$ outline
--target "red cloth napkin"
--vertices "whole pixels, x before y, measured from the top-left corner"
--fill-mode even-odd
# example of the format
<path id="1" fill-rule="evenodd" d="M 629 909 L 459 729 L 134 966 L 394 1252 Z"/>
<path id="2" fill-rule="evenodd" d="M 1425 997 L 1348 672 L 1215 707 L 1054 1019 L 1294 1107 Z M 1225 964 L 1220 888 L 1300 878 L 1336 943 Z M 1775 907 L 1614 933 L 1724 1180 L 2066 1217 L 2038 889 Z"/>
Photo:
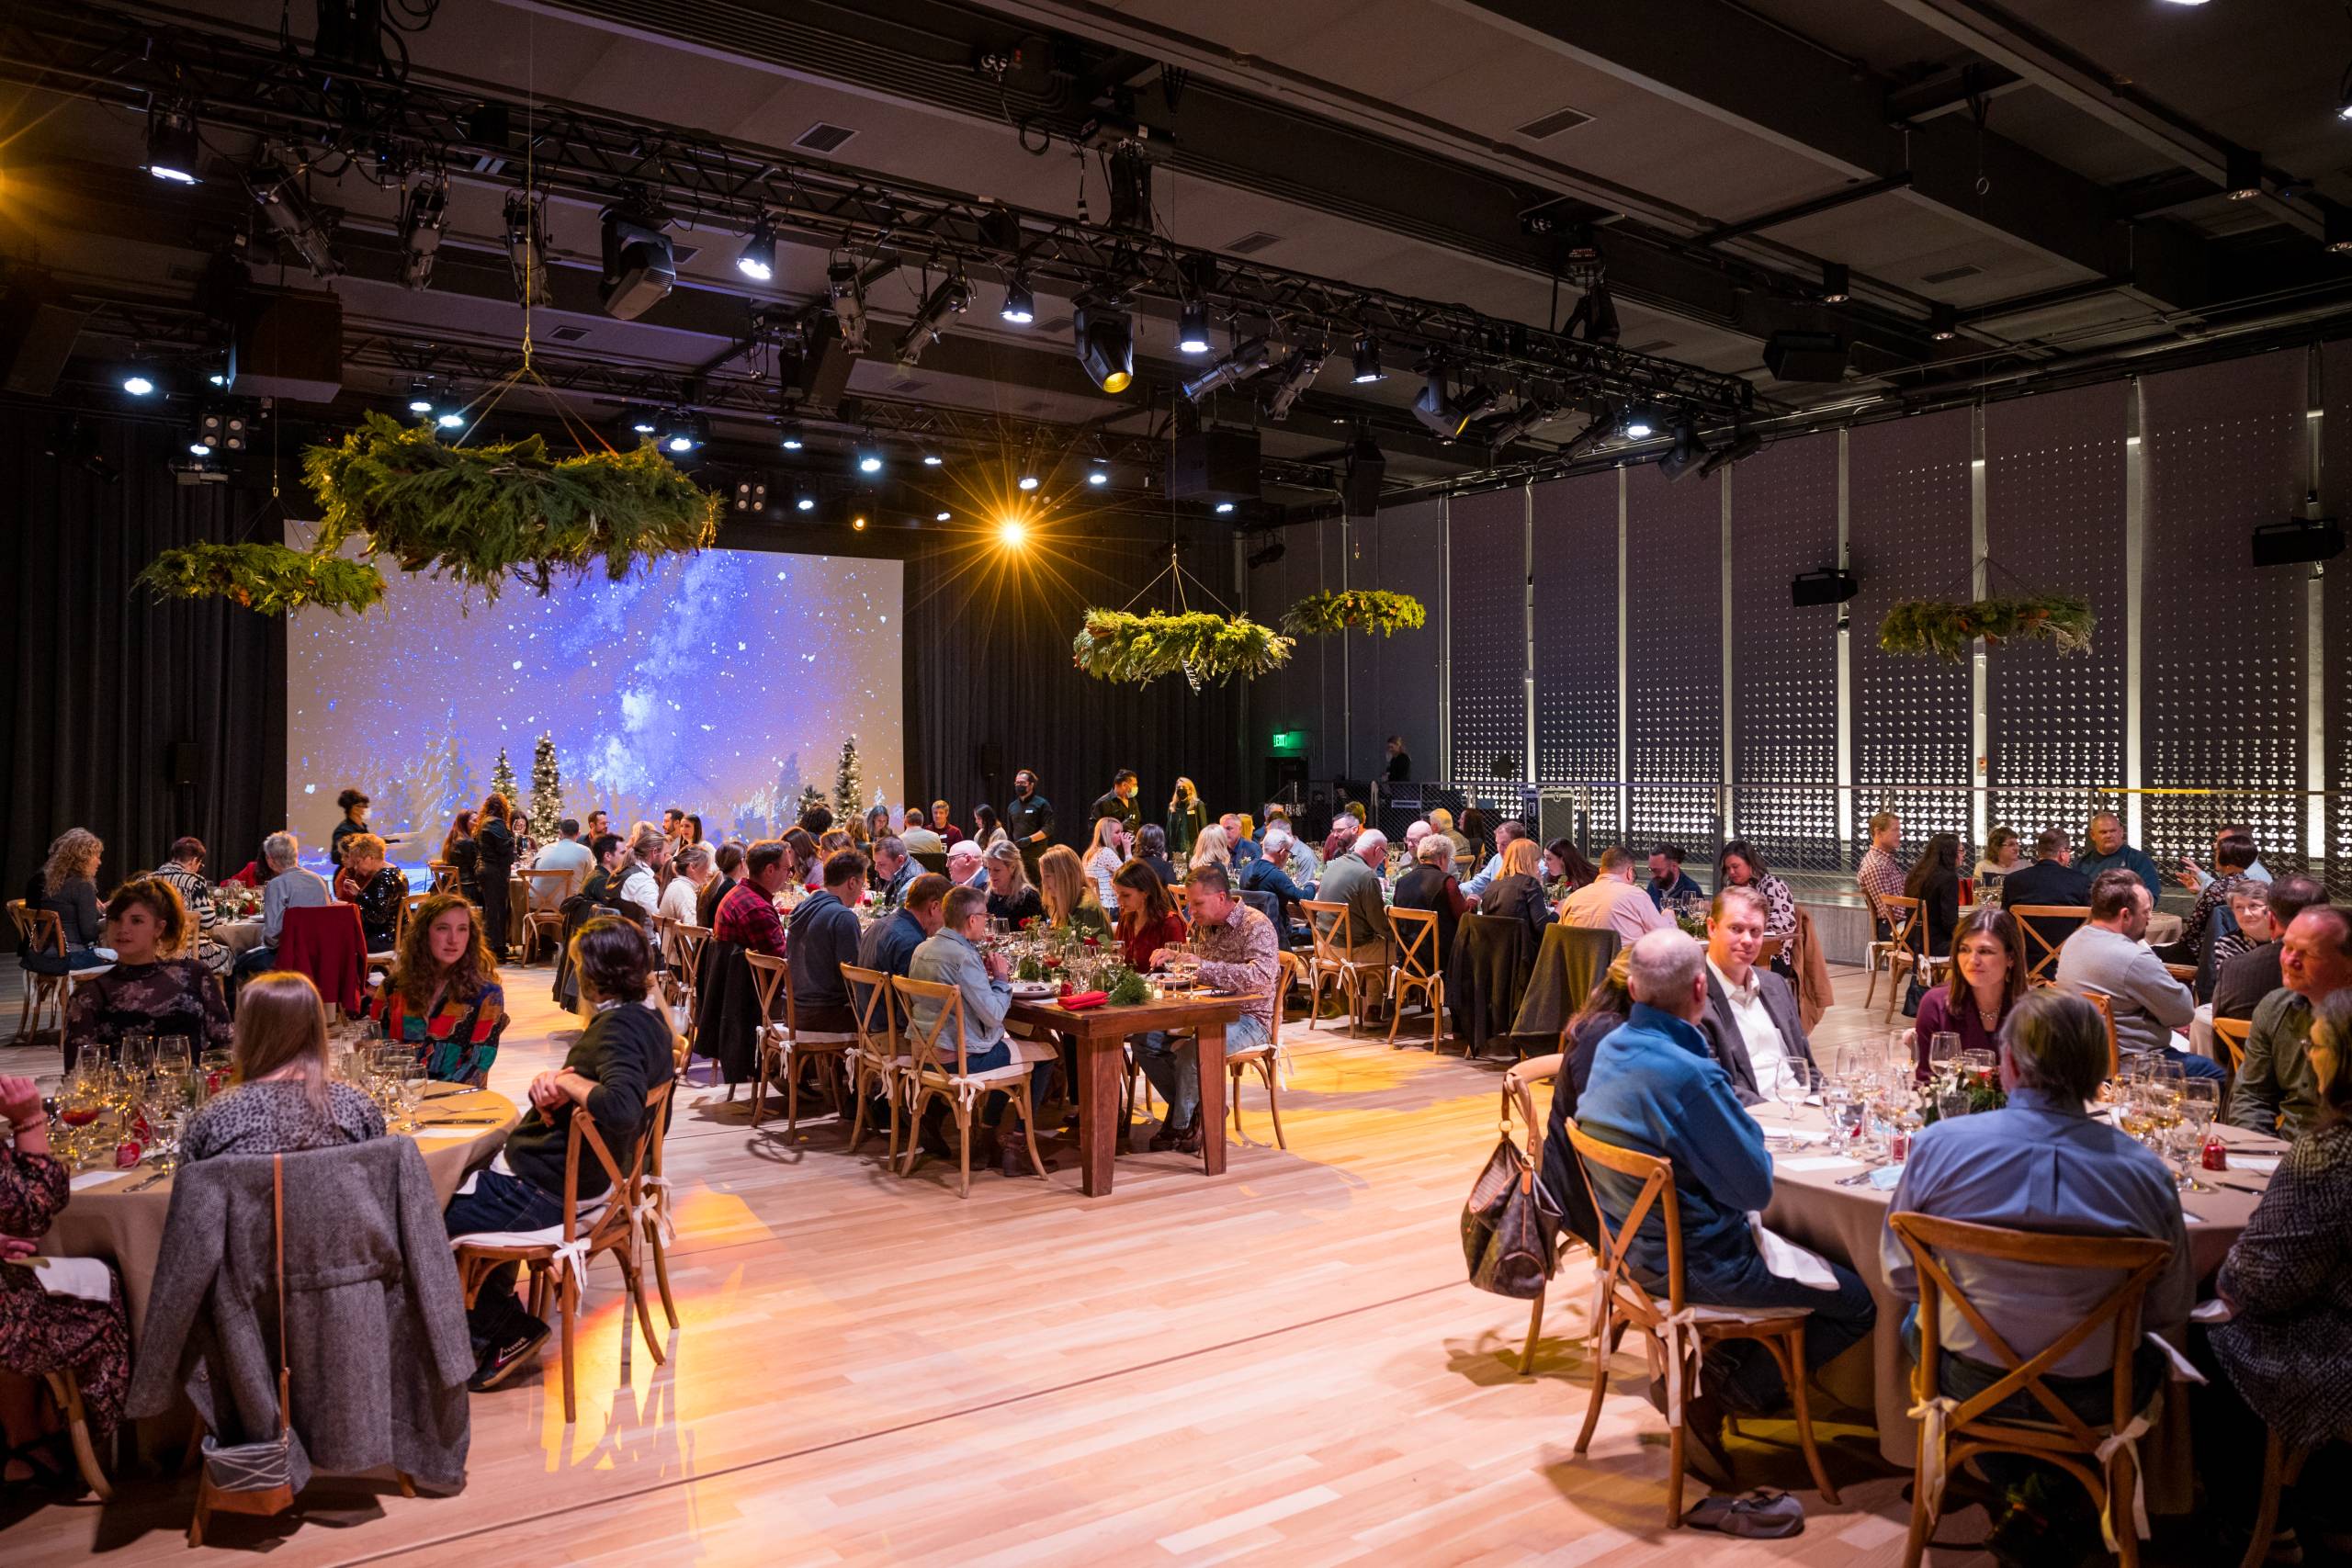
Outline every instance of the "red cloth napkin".
<path id="1" fill-rule="evenodd" d="M 1057 998 L 1060 1006 L 1069 1010 L 1081 1010 L 1103 1005 L 1107 999 L 1107 991 L 1094 990 Z"/>

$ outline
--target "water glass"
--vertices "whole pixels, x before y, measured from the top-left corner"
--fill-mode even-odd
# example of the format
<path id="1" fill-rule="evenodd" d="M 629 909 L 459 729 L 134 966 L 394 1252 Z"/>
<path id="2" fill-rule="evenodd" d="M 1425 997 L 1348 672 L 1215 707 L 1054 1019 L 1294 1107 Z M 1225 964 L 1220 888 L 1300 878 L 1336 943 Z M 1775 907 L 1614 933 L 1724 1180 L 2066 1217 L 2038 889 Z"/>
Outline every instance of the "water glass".
<path id="1" fill-rule="evenodd" d="M 1972 1076 L 1990 1076 L 1996 1068 L 1997 1059 L 1994 1051 L 1982 1048 L 1972 1048 L 1962 1051 L 1960 1058 L 1962 1071 Z"/>
<path id="2" fill-rule="evenodd" d="M 1938 1072 L 1959 1069 L 1962 1055 L 1962 1037 L 1957 1032 L 1942 1031 L 1932 1033 L 1930 1041 L 1929 1060 L 1931 1069 Z"/>

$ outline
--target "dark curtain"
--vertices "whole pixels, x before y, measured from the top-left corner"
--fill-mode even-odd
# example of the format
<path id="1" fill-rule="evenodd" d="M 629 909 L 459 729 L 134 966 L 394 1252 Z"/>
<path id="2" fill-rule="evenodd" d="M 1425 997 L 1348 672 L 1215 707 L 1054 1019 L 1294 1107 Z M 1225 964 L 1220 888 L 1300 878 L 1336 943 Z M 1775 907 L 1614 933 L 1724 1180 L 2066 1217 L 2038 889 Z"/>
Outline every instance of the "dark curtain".
<path id="1" fill-rule="evenodd" d="M 1196 694 L 1181 675 L 1137 687 L 1099 681 L 1074 667 L 1070 646 L 1087 605 L 1122 606 L 1168 564 L 1166 539 L 1095 540 L 1036 545 L 1018 567 L 992 547 L 967 544 L 935 547 L 907 561 L 903 655 L 909 796 L 950 801 L 956 822 L 969 829 L 973 804 L 985 802 L 1003 812 L 1016 770 L 1032 768 L 1057 812 L 1056 840 L 1082 849 L 1091 828 L 1087 809 L 1122 765 L 1137 771 L 1145 820 L 1160 821 L 1176 776 L 1191 777 L 1213 812 L 1255 808 L 1243 795 L 1237 755 L 1243 705 L 1238 688 L 1208 686 Z M 1229 536 L 1187 543 L 1183 566 L 1228 605 L 1233 602 Z M 1170 606 L 1164 581 L 1136 608 Z M 1199 588 L 1187 584 L 1190 604 L 1204 608 Z"/>
<path id="2" fill-rule="evenodd" d="M 220 601 L 158 603 L 131 581 L 160 548 L 198 540 L 277 539 L 276 523 L 247 532 L 263 502 L 236 484 L 178 485 L 166 465 L 187 443 L 186 430 L 168 421 L 82 415 L 82 445 L 58 439 L 71 417 L 46 404 L 0 404 L 0 502 L 10 524 L 0 542 L 0 570 L 12 599 L 13 671 L 0 728 L 6 760 L 5 874 L 11 897 L 44 857 L 52 837 L 68 827 L 86 827 L 105 841 L 100 888 L 159 863 L 175 837 L 194 832 L 209 847 L 209 873 L 224 878 L 254 856 L 263 834 L 284 821 L 284 642 L 279 623 Z M 119 476 L 112 483 L 89 469 L 103 464 Z"/>

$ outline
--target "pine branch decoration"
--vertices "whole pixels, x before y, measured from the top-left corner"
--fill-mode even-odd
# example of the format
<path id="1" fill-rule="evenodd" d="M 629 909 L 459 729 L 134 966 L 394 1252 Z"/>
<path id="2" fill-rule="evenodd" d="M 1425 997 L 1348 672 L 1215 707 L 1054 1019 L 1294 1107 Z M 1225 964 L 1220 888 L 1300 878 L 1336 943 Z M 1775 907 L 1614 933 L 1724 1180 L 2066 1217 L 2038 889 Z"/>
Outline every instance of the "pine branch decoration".
<path id="1" fill-rule="evenodd" d="M 1399 592 L 1377 589 L 1317 592 L 1301 599 L 1284 613 L 1281 624 L 1283 632 L 1295 637 L 1341 634 L 1351 630 L 1376 631 L 1385 637 L 1401 629 L 1420 629 L 1426 623 L 1426 609 L 1415 596 Z"/>
<path id="2" fill-rule="evenodd" d="M 381 600 L 388 587 L 380 572 L 370 563 L 310 554 L 282 545 L 249 542 L 235 544 L 201 543 L 162 550 L 135 581 L 160 597 L 187 599 L 220 597 L 264 615 L 284 615 L 312 604 L 337 612 L 365 612 Z"/>
<path id="3" fill-rule="evenodd" d="M 1169 674 L 1182 673 L 1196 691 L 1205 684 L 1224 684 L 1234 678 L 1251 679 L 1277 669 L 1288 660 L 1295 640 L 1244 615 L 1230 617 L 1205 612 L 1136 614 L 1091 608 L 1073 643 L 1074 665 L 1096 678 L 1138 685 Z"/>

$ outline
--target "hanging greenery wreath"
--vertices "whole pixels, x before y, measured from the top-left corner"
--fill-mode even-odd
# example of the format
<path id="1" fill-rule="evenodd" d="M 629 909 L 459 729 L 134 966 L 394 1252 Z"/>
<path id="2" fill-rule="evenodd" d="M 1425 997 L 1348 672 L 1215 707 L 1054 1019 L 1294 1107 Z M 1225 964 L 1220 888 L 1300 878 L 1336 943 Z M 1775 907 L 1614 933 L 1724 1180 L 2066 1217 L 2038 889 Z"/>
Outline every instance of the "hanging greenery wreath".
<path id="1" fill-rule="evenodd" d="M 1141 614 L 1091 607 L 1073 643 L 1074 664 L 1093 677 L 1138 685 L 1169 674 L 1183 673 L 1196 692 L 1205 683 L 1222 684 L 1238 676 L 1246 680 L 1270 672 L 1288 661 L 1295 640 L 1247 617 L 1198 612 Z"/>
<path id="2" fill-rule="evenodd" d="M 1882 623 L 1879 645 L 1889 653 L 1930 654 L 1955 664 L 1966 661 L 1973 640 L 1983 637 L 1990 647 L 2017 638 L 2038 637 L 2053 642 L 2061 653 L 2088 652 L 2097 619 L 2087 600 L 2077 597 L 2036 594 L 1962 602 L 1908 600 L 1894 604 Z"/>
<path id="3" fill-rule="evenodd" d="M 1400 629 L 1420 629 L 1426 623 L 1426 612 L 1419 600 L 1408 594 L 1377 589 L 1311 593 L 1286 610 L 1280 624 L 1283 632 L 1295 637 L 1338 635 L 1351 630 L 1376 631 L 1386 637 Z"/>
<path id="4" fill-rule="evenodd" d="M 548 593 L 558 570 L 579 575 L 599 556 L 614 581 L 661 556 L 698 551 L 715 536 L 721 504 L 649 445 L 626 453 L 605 450 L 551 461 L 541 437 L 473 446 L 446 445 L 428 427 L 409 428 L 372 411 L 338 446 L 311 447 L 304 455 L 305 476 L 324 508 L 315 551 L 331 556 L 351 538 L 360 540 L 365 555 L 390 555 L 404 570 L 451 576 L 495 599 L 509 577 Z"/>
<path id="5" fill-rule="evenodd" d="M 282 545 L 263 543 L 200 544 L 165 549 L 141 571 L 137 581 L 161 597 L 184 598 L 221 597 L 265 615 L 282 615 L 311 604 L 335 611 L 365 612 L 382 599 L 387 585 L 380 572 L 370 563 L 307 553 Z"/>

